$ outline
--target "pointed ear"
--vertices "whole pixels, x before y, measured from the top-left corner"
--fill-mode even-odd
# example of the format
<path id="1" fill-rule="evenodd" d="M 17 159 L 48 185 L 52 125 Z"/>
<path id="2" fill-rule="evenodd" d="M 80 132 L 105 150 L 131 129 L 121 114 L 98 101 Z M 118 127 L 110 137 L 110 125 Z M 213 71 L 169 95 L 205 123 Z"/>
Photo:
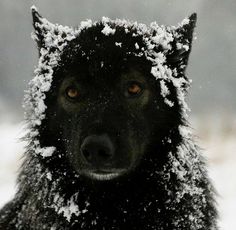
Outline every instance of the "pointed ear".
<path id="1" fill-rule="evenodd" d="M 170 63 L 173 69 L 176 68 L 180 71 L 183 72 L 185 71 L 188 61 L 188 60 L 192 45 L 193 34 L 196 23 L 197 18 L 197 14 L 193 13 L 190 17 L 183 20 L 179 25 L 179 26 L 174 28 L 173 33 L 174 38 L 173 47 L 169 54 L 167 56 L 167 62 Z"/>
<path id="2" fill-rule="evenodd" d="M 43 24 L 43 20 L 42 16 L 38 13 L 37 8 L 34 6 L 32 6 L 31 9 L 33 22 L 34 32 L 32 33 L 32 37 L 37 43 L 39 49 L 44 46 L 44 37 Z"/>
<path id="3" fill-rule="evenodd" d="M 31 7 L 33 20 L 34 33 L 33 31 L 32 35 L 32 38 L 37 42 L 39 51 L 39 53 L 40 57 L 42 53 L 45 53 L 45 49 L 49 52 L 53 52 L 57 50 L 61 52 L 63 48 L 67 43 L 68 42 L 74 39 L 77 33 L 77 30 L 67 26 L 63 26 L 58 24 L 54 24 L 50 22 L 39 14 L 36 7 L 35 6 Z"/>
<path id="4" fill-rule="evenodd" d="M 37 8 L 34 6 L 31 7 L 32 14 L 34 31 L 32 34 L 32 38 L 36 41 L 38 46 L 39 52 L 40 53 L 41 48 L 49 49 L 56 44 L 53 44 L 53 42 L 58 39 L 58 25 L 50 22 L 46 19 L 41 16 L 38 12 Z"/>

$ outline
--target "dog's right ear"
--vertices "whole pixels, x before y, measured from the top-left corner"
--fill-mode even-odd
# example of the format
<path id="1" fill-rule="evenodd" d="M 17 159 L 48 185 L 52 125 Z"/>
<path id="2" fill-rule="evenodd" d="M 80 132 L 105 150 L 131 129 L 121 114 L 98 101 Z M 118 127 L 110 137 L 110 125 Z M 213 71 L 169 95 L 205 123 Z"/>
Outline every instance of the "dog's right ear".
<path id="1" fill-rule="evenodd" d="M 37 43 L 39 50 L 44 46 L 44 34 L 45 32 L 43 30 L 43 20 L 42 16 L 38 13 L 37 8 L 34 6 L 32 6 L 31 9 L 33 21 L 34 32 L 32 33 L 32 37 Z"/>
<path id="2" fill-rule="evenodd" d="M 38 12 L 37 8 L 34 6 L 32 6 L 31 9 L 32 14 L 34 31 L 32 34 L 32 38 L 36 41 L 38 46 L 39 52 L 40 53 L 41 48 L 49 49 L 53 46 L 53 42 L 54 42 L 58 35 L 56 27 L 56 25 L 50 22 L 46 19 L 41 16 Z"/>
<path id="3" fill-rule="evenodd" d="M 40 56 L 46 52 L 53 52 L 56 50 L 61 51 L 67 42 L 68 42 L 75 38 L 76 30 L 67 26 L 63 26 L 58 24 L 54 24 L 50 22 L 45 18 L 42 17 L 38 12 L 37 8 L 33 5 L 31 8 L 32 13 L 33 21 L 34 32 L 32 34 L 32 38 L 37 42 L 39 53 Z"/>

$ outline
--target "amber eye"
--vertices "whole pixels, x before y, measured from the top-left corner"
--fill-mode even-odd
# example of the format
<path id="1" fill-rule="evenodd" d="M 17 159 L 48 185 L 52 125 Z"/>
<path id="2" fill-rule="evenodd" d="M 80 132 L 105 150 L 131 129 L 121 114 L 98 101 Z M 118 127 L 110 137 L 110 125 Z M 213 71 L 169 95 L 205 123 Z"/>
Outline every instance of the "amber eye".
<path id="1" fill-rule="evenodd" d="M 128 86 L 126 95 L 129 96 L 134 96 L 138 95 L 142 92 L 142 88 L 140 84 L 135 82 L 131 82 Z"/>
<path id="2" fill-rule="evenodd" d="M 77 99 L 79 96 L 79 91 L 74 87 L 68 87 L 66 90 L 66 96 L 71 99 Z"/>

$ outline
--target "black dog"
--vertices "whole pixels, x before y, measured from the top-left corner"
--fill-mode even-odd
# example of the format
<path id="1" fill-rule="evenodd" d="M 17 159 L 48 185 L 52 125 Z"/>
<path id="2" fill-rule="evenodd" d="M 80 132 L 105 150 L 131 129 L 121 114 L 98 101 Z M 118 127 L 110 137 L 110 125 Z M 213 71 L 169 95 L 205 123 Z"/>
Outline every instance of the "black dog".
<path id="1" fill-rule="evenodd" d="M 39 48 L 39 65 L 35 72 L 35 77 L 31 82 L 25 99 L 26 117 L 29 132 L 27 137 L 29 145 L 18 181 L 18 190 L 14 199 L 0 211 L 0 229 L 9 230 L 45 229 L 52 230 L 73 229 L 122 230 L 126 229 L 185 230 L 205 230 L 216 229 L 216 214 L 213 189 L 209 181 L 202 157 L 193 141 L 187 123 L 186 106 L 184 98 L 190 82 L 184 74 L 191 48 L 192 36 L 197 14 L 192 15 L 176 27 L 165 27 L 152 23 L 149 27 L 123 20 L 111 20 L 105 17 L 99 22 L 86 21 L 77 29 L 52 24 L 38 14 L 36 8 L 32 8 L 35 32 L 34 36 Z"/>

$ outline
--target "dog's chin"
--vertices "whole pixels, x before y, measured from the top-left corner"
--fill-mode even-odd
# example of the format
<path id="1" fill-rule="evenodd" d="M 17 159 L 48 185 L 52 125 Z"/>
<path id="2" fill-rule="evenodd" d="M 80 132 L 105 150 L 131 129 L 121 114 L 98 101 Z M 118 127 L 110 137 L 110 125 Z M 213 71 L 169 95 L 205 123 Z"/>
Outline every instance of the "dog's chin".
<path id="1" fill-rule="evenodd" d="M 81 174 L 84 174 L 82 175 L 92 180 L 99 181 L 109 181 L 114 180 L 122 176 L 126 173 L 127 170 L 123 169 L 118 169 L 120 170 L 112 170 L 108 171 L 98 170 L 91 170 L 85 171 Z"/>

